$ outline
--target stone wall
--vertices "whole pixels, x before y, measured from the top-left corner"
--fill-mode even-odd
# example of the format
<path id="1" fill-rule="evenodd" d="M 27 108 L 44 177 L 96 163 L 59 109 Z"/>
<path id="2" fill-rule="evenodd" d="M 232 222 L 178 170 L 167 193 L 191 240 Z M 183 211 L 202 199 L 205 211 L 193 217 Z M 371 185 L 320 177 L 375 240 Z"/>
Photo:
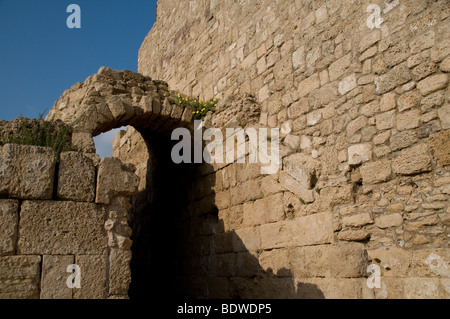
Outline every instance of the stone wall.
<path id="1" fill-rule="evenodd" d="M 190 210 L 191 221 L 201 229 L 209 229 L 211 221 L 199 218 L 217 210 L 220 226 L 204 233 L 191 233 L 190 241 L 207 243 L 203 253 L 190 251 L 193 272 L 200 272 L 194 296 L 261 297 L 448 298 L 449 294 L 449 157 L 450 113 L 448 77 L 450 58 L 450 11 L 447 1 L 247 1 L 179 1 L 159 0 L 157 21 L 142 45 L 139 55 L 139 72 L 168 82 L 169 86 L 185 94 L 202 98 L 224 97 L 221 107 L 226 109 L 232 106 L 226 98 L 250 93 L 260 106 L 259 126 L 280 128 L 282 133 L 282 171 L 272 176 L 261 176 L 258 166 L 245 164 L 217 165 L 199 171 L 193 187 L 196 191 Z M 368 289 L 366 267 L 370 263 L 381 267 L 381 288 Z M 371 13 L 366 10 L 371 3 L 379 5 L 383 22 L 379 28 L 369 28 L 367 22 Z M 224 128 L 228 122 L 222 119 L 224 112 L 205 122 L 213 127 Z"/>
<path id="2" fill-rule="evenodd" d="M 129 197 L 136 194 L 139 181 L 133 167 L 122 164 L 118 159 L 106 158 L 100 162 L 97 156 L 74 152 L 62 153 L 58 163 L 54 151 L 50 148 L 5 144 L 0 150 L 0 299 L 91 299 L 126 298 L 131 278 L 129 267 L 131 256 L 130 228 L 127 223 L 130 206 Z M 76 265 L 80 268 L 81 288 L 68 288 L 67 281 L 73 272 L 67 268 L 71 265 Z"/>

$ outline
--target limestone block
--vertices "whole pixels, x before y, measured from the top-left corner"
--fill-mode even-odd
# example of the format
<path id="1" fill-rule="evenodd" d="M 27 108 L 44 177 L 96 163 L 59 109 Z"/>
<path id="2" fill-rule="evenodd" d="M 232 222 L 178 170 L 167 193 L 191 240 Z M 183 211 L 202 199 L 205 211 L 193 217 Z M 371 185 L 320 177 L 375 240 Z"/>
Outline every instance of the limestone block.
<path id="1" fill-rule="evenodd" d="M 413 110 L 408 111 L 397 115 L 397 129 L 400 131 L 417 128 L 419 125 L 419 123 L 421 115 L 421 111 L 417 109 L 413 109 Z"/>
<path id="2" fill-rule="evenodd" d="M 412 258 L 411 266 L 412 270 L 410 275 L 413 277 L 441 277 L 450 278 L 450 269 L 449 265 L 450 259 L 450 255 L 447 248 L 440 249 L 426 249 L 418 250 L 414 251 Z"/>
<path id="3" fill-rule="evenodd" d="M 344 95 L 352 90 L 357 87 L 356 75 L 353 72 L 353 74 L 345 78 L 341 81 L 339 83 L 338 90 L 341 95 Z"/>
<path id="4" fill-rule="evenodd" d="M 425 144 L 420 144 L 399 152 L 397 156 L 393 160 L 393 169 L 394 173 L 404 175 L 411 175 L 429 171 L 431 170 L 431 161 L 430 157 L 428 153 L 428 146 Z"/>
<path id="5" fill-rule="evenodd" d="M 394 127 L 394 125 L 396 120 L 395 111 L 393 110 L 394 111 L 390 111 L 382 113 L 376 116 L 376 126 L 378 130 L 385 130 Z"/>
<path id="6" fill-rule="evenodd" d="M 329 72 L 330 82 L 334 81 L 344 74 L 350 66 L 352 61 L 352 54 L 347 54 L 341 58 L 331 64 L 329 68 Z"/>
<path id="7" fill-rule="evenodd" d="M 294 220 L 288 220 L 276 223 L 261 225 L 260 229 L 261 239 L 261 249 L 270 249 L 286 247 L 305 246 L 310 245 L 331 243 L 333 237 L 332 218 L 330 213 L 326 212 L 307 216 L 304 216 Z"/>
<path id="8" fill-rule="evenodd" d="M 373 220 L 370 214 L 368 213 L 360 213 L 362 214 L 358 214 L 350 216 L 344 217 L 342 220 L 342 225 L 345 227 L 360 227 L 368 224 L 372 224 Z"/>
<path id="9" fill-rule="evenodd" d="M 291 274 L 290 269 L 286 268 L 290 266 L 290 250 L 286 248 L 280 249 L 275 249 L 267 251 L 263 251 L 259 257 L 259 263 L 265 272 L 271 271 L 278 276 L 290 276 Z"/>
<path id="10" fill-rule="evenodd" d="M 365 278 L 300 278 L 296 280 L 297 293 L 296 297 L 303 299 L 361 299 L 365 296 L 370 294 L 367 288 Z"/>
<path id="11" fill-rule="evenodd" d="M 283 168 L 285 172 L 291 176 L 304 187 L 308 189 L 312 189 L 320 176 L 320 162 L 319 162 L 311 157 L 302 153 L 297 153 L 286 157 L 283 160 Z"/>
<path id="12" fill-rule="evenodd" d="M 77 149 L 85 153 L 96 153 L 95 143 L 93 139 L 92 134 L 87 132 L 73 132 L 72 137 L 72 145 Z"/>
<path id="13" fill-rule="evenodd" d="M 375 219 L 375 225 L 380 228 L 385 228 L 394 227 L 402 225 L 403 221 L 403 219 L 402 215 L 398 213 L 393 213 L 395 214 L 383 215 L 376 218 Z"/>
<path id="14" fill-rule="evenodd" d="M 404 278 L 404 295 L 406 299 L 438 299 L 443 297 L 440 291 L 440 282 L 438 278 Z"/>
<path id="15" fill-rule="evenodd" d="M 361 166 L 360 171 L 364 186 L 365 185 L 380 183 L 386 181 L 390 179 L 392 173 L 391 162 L 389 159 L 385 159 L 379 161 L 366 163 Z"/>
<path id="16" fill-rule="evenodd" d="M 109 272 L 109 295 L 128 295 L 129 286 L 131 281 L 131 276 L 130 263 L 132 255 L 132 251 L 127 251 L 115 249 L 111 249 L 109 263 L 110 267 Z"/>
<path id="17" fill-rule="evenodd" d="M 347 229 L 340 231 L 338 234 L 338 239 L 344 241 L 359 241 L 364 240 L 370 237 L 370 233 L 367 230 L 363 229 Z"/>
<path id="18" fill-rule="evenodd" d="M 93 160 L 81 153 L 71 152 L 62 153 L 59 167 L 58 176 L 57 194 L 58 199 L 67 200 L 87 202 L 93 202 L 95 197 L 95 169 Z"/>
<path id="19" fill-rule="evenodd" d="M 381 37 L 381 33 L 379 30 L 375 29 L 373 29 L 373 31 L 367 34 L 365 34 L 361 41 L 359 45 L 359 52 L 361 53 L 363 52 L 379 41 L 380 41 Z"/>
<path id="20" fill-rule="evenodd" d="M 14 200 L 0 200 L 0 256 L 12 255 L 15 253 L 16 247 L 18 227 L 18 222 L 19 218 L 18 213 L 18 208 L 19 202 Z"/>
<path id="21" fill-rule="evenodd" d="M 314 200 L 314 194 L 313 190 L 311 190 L 305 187 L 290 175 L 284 171 L 281 171 L 280 174 L 279 179 L 281 186 L 288 190 L 289 191 L 299 196 L 304 202 L 309 203 L 313 202 Z"/>
<path id="22" fill-rule="evenodd" d="M 27 199 L 51 199 L 53 194 L 54 177 L 56 161 L 55 153 L 52 148 L 48 148 L 33 146 L 26 146 L 11 144 L 6 144 L 0 151 L 0 194 L 4 194 L 14 198 Z"/>
<path id="23" fill-rule="evenodd" d="M 319 77 L 317 72 L 309 77 L 300 82 L 298 89 L 299 93 L 299 97 L 303 97 L 307 95 L 320 87 L 320 82 Z"/>
<path id="24" fill-rule="evenodd" d="M 349 165 L 357 165 L 371 160 L 372 158 L 372 144 L 370 143 L 364 143 L 366 144 L 361 144 L 353 145 L 348 148 L 348 161 Z"/>
<path id="25" fill-rule="evenodd" d="M 447 87 L 448 78 L 447 74 L 436 74 L 426 78 L 418 83 L 417 86 L 418 89 L 423 96 L 425 96 L 436 91 Z"/>
<path id="26" fill-rule="evenodd" d="M 398 108 L 399 112 L 403 112 L 405 110 L 414 108 L 418 107 L 419 104 L 422 97 L 420 95 L 416 90 L 408 92 L 407 92 L 400 96 L 397 101 Z"/>
<path id="27" fill-rule="evenodd" d="M 429 140 L 430 148 L 433 156 L 435 160 L 438 164 L 443 166 L 450 165 L 450 130 L 445 130 L 447 131 L 442 131 L 438 133 L 430 135 Z"/>
<path id="28" fill-rule="evenodd" d="M 289 257 L 292 267 L 293 273 L 296 278 L 309 277 L 330 277 L 337 278 L 362 277 L 365 275 L 368 263 L 367 254 L 362 243 L 346 243 L 345 244 L 325 245 L 291 248 Z"/>
<path id="29" fill-rule="evenodd" d="M 0 299 L 39 299 L 39 294 L 40 269 L 41 257 L 39 256 L 10 256 L 6 257 L 0 257 Z"/>
<path id="30" fill-rule="evenodd" d="M 107 273 L 108 255 L 80 255 L 76 257 L 76 264 L 80 267 L 81 273 L 81 289 L 75 289 L 73 293 L 73 299 L 104 299 L 108 296 L 107 285 Z"/>
<path id="31" fill-rule="evenodd" d="M 24 201 L 21 207 L 19 229 L 18 252 L 25 254 L 54 255 L 85 254 L 98 254 L 104 252 L 107 247 L 107 237 L 104 229 L 105 217 L 105 213 L 103 209 L 94 204 L 89 203 L 69 202 L 43 201 Z"/>
<path id="32" fill-rule="evenodd" d="M 260 243 L 260 234 L 259 227 L 250 227 L 248 228 L 243 228 L 235 230 L 235 236 L 232 237 L 233 252 L 246 252 L 259 250 L 261 246 Z"/>
<path id="33" fill-rule="evenodd" d="M 378 94 L 383 94 L 390 91 L 400 85 L 406 83 L 411 80 L 411 75 L 407 66 L 406 63 L 403 63 L 397 66 L 396 66 L 386 73 L 380 76 L 375 78 L 376 92 Z"/>
<path id="34" fill-rule="evenodd" d="M 380 267 L 382 276 L 393 277 L 406 277 L 410 269 L 412 253 L 406 250 L 399 248 L 392 248 L 388 249 L 382 248 L 377 249 L 368 250 L 368 257 L 373 263 L 376 262 Z"/>
<path id="35" fill-rule="evenodd" d="M 391 136 L 390 141 L 390 146 L 392 151 L 395 151 L 403 149 L 408 147 L 414 144 L 418 141 L 417 134 L 414 130 L 409 130 L 401 132 Z"/>
<path id="36" fill-rule="evenodd" d="M 42 262 L 42 273 L 40 297 L 42 299 L 72 299 L 72 294 L 73 290 L 67 286 L 67 280 L 74 272 L 67 272 L 67 266 L 74 264 L 74 256 L 58 256 L 44 255 Z"/>
<path id="37" fill-rule="evenodd" d="M 253 205 L 253 224 L 263 224 L 282 221 L 285 216 L 283 204 L 283 193 L 279 193 L 274 195 L 255 201 Z"/>
<path id="38" fill-rule="evenodd" d="M 104 158 L 99 166 L 98 172 L 96 198 L 96 203 L 109 204 L 114 197 L 121 196 L 131 196 L 137 194 L 139 185 L 139 177 L 134 174 L 134 171 L 127 166 L 122 164 L 120 160 L 116 158 Z"/>
<path id="39" fill-rule="evenodd" d="M 450 104 L 446 104 L 446 105 L 442 107 L 439 109 L 438 114 L 442 124 L 442 129 L 450 129 Z"/>

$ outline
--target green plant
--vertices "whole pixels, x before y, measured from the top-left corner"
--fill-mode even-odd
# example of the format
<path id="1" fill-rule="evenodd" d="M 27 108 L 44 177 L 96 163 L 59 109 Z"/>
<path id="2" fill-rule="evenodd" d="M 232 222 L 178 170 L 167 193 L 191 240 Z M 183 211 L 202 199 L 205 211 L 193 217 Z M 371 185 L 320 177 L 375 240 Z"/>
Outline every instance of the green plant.
<path id="1" fill-rule="evenodd" d="M 58 162 L 62 152 L 75 151 L 75 149 L 72 145 L 71 141 L 72 131 L 71 127 L 61 122 L 49 122 L 44 120 L 43 117 L 43 113 L 39 114 L 39 118 L 30 120 L 22 117 L 18 118 L 18 125 L 17 129 L 6 134 L 7 135 L 4 140 L 0 141 L 0 145 L 9 144 L 30 145 L 54 148 Z"/>
<path id="2" fill-rule="evenodd" d="M 197 120 L 203 120 L 206 116 L 209 111 L 214 112 L 218 102 L 221 100 L 216 98 L 208 101 L 203 101 L 199 99 L 187 97 L 182 97 L 179 93 L 176 97 L 169 97 L 169 101 L 173 104 L 178 104 L 183 106 L 192 108 L 193 118 Z"/>
<path id="3" fill-rule="evenodd" d="M 322 189 L 321 188 L 317 188 L 315 189 L 318 195 L 320 195 L 320 193 Z"/>

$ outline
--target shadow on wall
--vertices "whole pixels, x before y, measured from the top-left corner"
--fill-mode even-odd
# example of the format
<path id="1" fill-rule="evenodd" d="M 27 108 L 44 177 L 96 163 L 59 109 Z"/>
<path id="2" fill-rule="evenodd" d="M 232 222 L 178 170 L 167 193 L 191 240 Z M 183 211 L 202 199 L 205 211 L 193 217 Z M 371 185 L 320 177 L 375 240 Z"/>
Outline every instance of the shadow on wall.
<path id="1" fill-rule="evenodd" d="M 150 158 L 148 163 L 147 188 L 134 198 L 129 221 L 133 231 L 133 257 L 131 263 L 132 279 L 129 292 L 130 299 L 167 298 L 200 299 L 216 298 L 225 299 L 246 299 L 307 298 L 322 299 L 325 295 L 313 284 L 297 282 L 289 269 L 279 269 L 275 274 L 271 269 L 265 270 L 260 266 L 258 258 L 260 251 L 249 252 L 235 232 L 224 232 L 223 222 L 219 220 L 215 200 L 214 187 L 216 182 L 214 174 L 204 174 L 213 171 L 208 164 L 174 164 L 170 157 L 173 142 L 168 138 L 157 133 L 141 131 L 149 150 Z"/>

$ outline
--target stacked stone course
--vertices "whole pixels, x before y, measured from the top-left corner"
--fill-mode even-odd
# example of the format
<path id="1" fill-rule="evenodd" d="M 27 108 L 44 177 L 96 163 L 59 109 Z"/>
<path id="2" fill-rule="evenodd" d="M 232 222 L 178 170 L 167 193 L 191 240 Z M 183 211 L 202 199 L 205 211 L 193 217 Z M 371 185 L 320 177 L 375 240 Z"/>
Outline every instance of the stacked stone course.
<path id="1" fill-rule="evenodd" d="M 107 158 L 100 162 L 98 156 L 91 156 L 75 152 L 62 153 L 58 165 L 54 150 L 49 148 L 8 144 L 0 148 L 1 183 L 0 217 L 0 299 L 27 299 L 31 298 L 54 299 L 103 299 L 113 297 L 126 298 L 131 278 L 129 268 L 131 242 L 127 218 L 130 206 L 129 197 L 136 193 L 139 181 L 132 168 L 124 165 L 117 159 Z M 73 272 L 67 272 L 68 266 L 75 264 L 80 267 L 81 288 L 69 288 L 66 281 Z"/>

